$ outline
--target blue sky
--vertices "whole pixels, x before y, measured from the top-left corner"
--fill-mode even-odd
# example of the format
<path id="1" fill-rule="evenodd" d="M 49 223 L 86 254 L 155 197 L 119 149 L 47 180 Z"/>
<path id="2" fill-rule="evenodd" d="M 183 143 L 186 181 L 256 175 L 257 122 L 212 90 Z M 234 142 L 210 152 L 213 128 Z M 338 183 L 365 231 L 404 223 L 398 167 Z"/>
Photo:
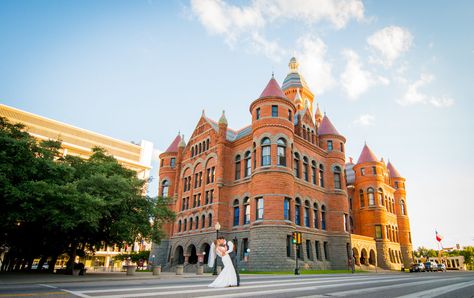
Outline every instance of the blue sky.
<path id="1" fill-rule="evenodd" d="M 316 100 L 340 132 L 347 137 L 347 154 L 357 160 L 365 140 L 379 158 L 390 159 L 407 181 L 407 198 L 414 244 L 436 248 L 434 229 L 445 237 L 444 245 L 474 245 L 473 219 L 474 197 L 471 186 L 473 175 L 474 130 L 472 91 L 474 80 L 474 5 L 472 1 L 307 1 L 148 1 L 0 1 L 0 102 L 34 113 L 127 141 L 150 140 L 158 150 L 165 150 L 179 130 L 188 138 L 204 108 L 208 117 L 217 119 L 225 108 L 230 128 L 238 129 L 250 123 L 249 104 L 257 98 L 273 73 L 280 84 L 288 72 L 288 60 L 295 54 L 300 63 L 300 69 L 316 96 Z"/>

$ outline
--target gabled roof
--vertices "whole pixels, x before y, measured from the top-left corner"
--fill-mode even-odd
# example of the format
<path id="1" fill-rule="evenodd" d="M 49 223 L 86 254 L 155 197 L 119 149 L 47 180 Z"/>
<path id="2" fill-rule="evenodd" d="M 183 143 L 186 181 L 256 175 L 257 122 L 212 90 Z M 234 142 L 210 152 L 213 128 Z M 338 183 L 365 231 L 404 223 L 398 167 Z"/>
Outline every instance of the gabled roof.
<path id="1" fill-rule="evenodd" d="M 178 146 L 181 140 L 181 136 L 179 134 L 173 141 L 170 145 L 165 152 L 177 152 L 178 150 Z"/>
<path id="2" fill-rule="evenodd" d="M 369 162 L 378 162 L 378 160 L 377 158 L 370 148 L 365 144 L 359 157 L 357 164 Z"/>
<path id="3" fill-rule="evenodd" d="M 281 89 L 278 83 L 273 76 L 272 77 L 265 88 L 261 94 L 259 98 L 270 97 L 277 97 L 285 99 L 287 99 L 287 98 Z"/>
<path id="4" fill-rule="evenodd" d="M 341 135 L 336 129 L 329 119 L 325 114 L 321 122 L 321 124 L 318 130 L 318 134 L 321 135 L 330 135 L 328 134 L 335 135 Z"/>
<path id="5" fill-rule="evenodd" d="M 237 131 L 235 131 L 227 127 L 226 138 L 229 141 L 235 141 L 251 133 L 252 129 L 251 125 L 249 125 Z M 211 126 L 215 131 L 219 131 L 219 127 L 217 122 L 207 117 L 205 117 L 205 119 Z"/>
<path id="6" fill-rule="evenodd" d="M 402 178 L 401 174 L 400 174 L 390 161 L 389 161 L 387 165 L 387 169 L 389 170 L 390 177 L 395 178 Z"/>

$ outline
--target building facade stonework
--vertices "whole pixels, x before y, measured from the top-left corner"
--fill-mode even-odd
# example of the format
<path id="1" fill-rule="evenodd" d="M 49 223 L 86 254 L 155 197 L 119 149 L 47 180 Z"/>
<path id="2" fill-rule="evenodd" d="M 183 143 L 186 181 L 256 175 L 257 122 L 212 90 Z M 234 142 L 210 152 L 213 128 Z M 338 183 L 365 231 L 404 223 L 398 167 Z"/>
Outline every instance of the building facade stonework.
<path id="1" fill-rule="evenodd" d="M 184 265 L 186 271 L 192 271 L 199 263 L 206 263 L 210 245 L 218 234 L 235 241 L 240 268 L 247 270 L 288 270 L 295 267 L 295 254 L 304 268 L 316 269 L 347 269 L 352 255 L 357 249 L 352 250 L 358 240 L 351 236 L 351 231 L 360 233 L 362 241 L 371 247 L 374 254 L 382 253 L 384 244 L 379 245 L 373 231 L 363 229 L 363 224 L 357 225 L 359 219 L 368 220 L 363 210 L 354 205 L 350 206 L 354 191 L 371 184 L 354 173 L 350 184 L 347 183 L 346 172 L 348 166 L 356 171 L 358 165 L 346 164 L 345 146 L 346 140 L 336 129 L 327 116 L 322 114 L 314 100 L 314 96 L 299 72 L 296 59 L 292 58 L 289 65 L 290 70 L 281 87 L 273 76 L 259 97 L 250 103 L 251 124 L 239 130 L 229 129 L 224 111 L 217 123 L 203 113 L 186 145 L 183 136 L 178 135 L 165 152 L 160 155 L 160 184 L 159 195 L 173 198 L 170 208 L 176 212 L 176 221 L 165 226 L 167 237 L 158 245 L 154 245 L 151 255 L 155 264 L 161 264 L 164 270 L 171 270 L 177 265 Z M 408 218 L 399 220 L 395 214 L 390 213 L 382 220 L 390 220 L 390 225 L 399 228 L 399 232 L 408 228 Z M 384 184 L 383 188 L 391 191 L 394 199 L 404 196 L 403 192 L 393 189 L 389 180 L 379 181 Z M 297 250 L 292 244 L 291 235 L 294 230 L 302 233 L 302 244 Z M 396 268 L 385 263 L 378 262 L 379 267 Z M 400 242 L 395 251 L 405 253 Z M 379 223 L 374 220 L 367 223 L 374 225 Z M 317 110 L 313 116 L 313 105 Z"/>

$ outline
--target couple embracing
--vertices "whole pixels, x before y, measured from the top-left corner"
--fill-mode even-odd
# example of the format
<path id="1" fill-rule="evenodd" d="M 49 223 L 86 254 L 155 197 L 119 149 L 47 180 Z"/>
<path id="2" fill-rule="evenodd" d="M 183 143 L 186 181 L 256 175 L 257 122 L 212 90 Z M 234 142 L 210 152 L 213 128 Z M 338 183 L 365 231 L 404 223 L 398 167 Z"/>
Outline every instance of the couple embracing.
<path id="1" fill-rule="evenodd" d="M 236 254 L 234 251 L 234 245 L 232 241 L 226 241 L 224 237 L 218 237 L 212 244 L 210 248 L 210 253 L 208 261 L 208 266 L 212 268 L 217 260 L 217 256 L 221 257 L 224 267 L 221 272 L 215 280 L 208 287 L 225 287 L 240 286 L 240 277 L 238 272 Z"/>

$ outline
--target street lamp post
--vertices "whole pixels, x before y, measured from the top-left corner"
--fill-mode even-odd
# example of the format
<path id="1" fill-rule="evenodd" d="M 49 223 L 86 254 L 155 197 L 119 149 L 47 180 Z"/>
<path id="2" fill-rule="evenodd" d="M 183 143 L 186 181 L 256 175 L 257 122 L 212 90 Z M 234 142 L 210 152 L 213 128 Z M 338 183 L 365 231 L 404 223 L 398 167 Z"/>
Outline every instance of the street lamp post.
<path id="1" fill-rule="evenodd" d="M 214 227 L 215 227 L 216 233 L 216 240 L 219 236 L 219 231 L 221 227 L 220 223 L 218 222 L 217 222 Z M 217 259 L 218 261 L 217 257 L 216 260 L 214 262 L 213 271 L 213 275 L 217 275 Z"/>

